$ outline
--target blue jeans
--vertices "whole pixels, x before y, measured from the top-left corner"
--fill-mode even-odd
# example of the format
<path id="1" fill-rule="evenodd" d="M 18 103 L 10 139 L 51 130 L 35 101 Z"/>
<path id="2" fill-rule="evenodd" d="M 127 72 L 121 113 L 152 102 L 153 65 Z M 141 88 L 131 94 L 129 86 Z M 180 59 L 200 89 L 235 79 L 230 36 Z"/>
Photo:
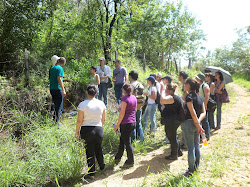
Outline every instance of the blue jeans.
<path id="1" fill-rule="evenodd" d="M 200 145 L 199 147 L 200 140 L 200 136 L 198 133 L 198 131 L 194 124 L 193 120 L 185 120 L 183 124 L 183 133 L 186 146 L 187 144 L 188 152 L 188 158 L 189 172 L 193 172 L 196 171 L 199 165 L 200 161 Z"/>
<path id="2" fill-rule="evenodd" d="M 120 84 L 115 84 L 114 88 L 115 94 L 116 100 L 117 98 L 117 103 L 120 104 L 121 102 L 122 92 L 122 88 L 123 84 L 122 83 Z"/>
<path id="3" fill-rule="evenodd" d="M 221 111 L 222 103 L 218 101 L 217 102 L 217 127 L 221 127 Z"/>
<path id="4" fill-rule="evenodd" d="M 208 120 L 210 128 L 210 129 L 214 129 L 215 128 L 214 121 L 214 112 L 208 112 Z"/>
<path id="5" fill-rule="evenodd" d="M 144 141 L 144 135 L 141 122 L 142 109 L 141 109 L 137 111 L 136 114 L 136 127 L 132 132 L 130 136 L 131 136 L 131 140 L 132 142 L 137 138 L 138 138 L 142 141 Z"/>
<path id="6" fill-rule="evenodd" d="M 98 85 L 99 89 L 99 93 L 98 98 L 100 100 L 102 100 L 102 96 L 104 99 L 104 103 L 107 108 L 108 106 L 108 93 L 107 95 L 108 92 L 107 83 L 100 83 L 99 87 Z"/>
<path id="7" fill-rule="evenodd" d="M 206 112 L 206 116 L 205 117 L 202 121 L 201 123 L 203 128 L 205 131 L 206 137 L 209 138 L 210 138 L 210 127 L 208 121 L 208 112 Z"/>
<path id="8" fill-rule="evenodd" d="M 54 104 L 54 109 L 53 107 L 54 112 L 53 119 L 56 121 L 54 122 L 58 122 L 60 119 L 60 117 L 62 112 L 63 106 L 64 97 L 62 95 L 62 90 L 50 90 L 51 95 L 52 97 L 52 101 Z"/>
<path id="9" fill-rule="evenodd" d="M 143 129 L 146 130 L 148 126 L 148 117 L 150 117 L 151 124 L 150 125 L 150 133 L 154 133 L 155 132 L 157 128 L 156 123 L 156 108 L 157 104 L 148 104 L 148 105 L 144 113 L 143 120 L 144 124 Z"/>

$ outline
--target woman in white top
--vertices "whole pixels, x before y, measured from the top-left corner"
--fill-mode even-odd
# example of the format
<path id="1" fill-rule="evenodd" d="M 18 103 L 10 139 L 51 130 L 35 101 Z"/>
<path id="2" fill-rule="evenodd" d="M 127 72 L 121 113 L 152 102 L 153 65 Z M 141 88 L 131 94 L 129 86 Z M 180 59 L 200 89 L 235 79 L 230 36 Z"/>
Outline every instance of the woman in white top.
<path id="1" fill-rule="evenodd" d="M 89 85 L 87 88 L 86 92 L 87 96 L 87 99 L 79 104 L 78 109 L 78 117 L 76 127 L 75 137 L 77 138 L 81 135 L 81 139 L 85 139 L 85 145 L 88 167 L 89 167 L 89 171 L 87 177 L 91 177 L 95 175 L 95 156 L 96 158 L 101 170 L 103 170 L 105 166 L 104 161 L 101 144 L 102 144 L 103 134 L 103 130 L 102 126 L 104 125 L 105 121 L 105 112 L 106 108 L 103 102 L 95 98 L 95 97 L 97 93 L 97 88 L 93 85 Z M 79 134 L 79 129 L 80 131 L 80 135 Z"/>
<path id="2" fill-rule="evenodd" d="M 155 101 L 157 97 L 157 89 L 154 85 L 155 81 L 155 78 L 153 76 L 149 76 L 146 80 L 147 80 L 147 84 L 150 86 L 149 91 L 148 93 L 144 93 L 144 95 L 148 96 L 148 105 L 144 113 L 143 120 L 144 124 L 143 128 L 144 130 L 147 129 L 148 125 L 148 117 L 150 117 L 151 124 L 150 127 L 150 133 L 155 133 L 156 129 L 157 129 L 156 122 L 156 109 L 157 103 L 156 105 Z"/>

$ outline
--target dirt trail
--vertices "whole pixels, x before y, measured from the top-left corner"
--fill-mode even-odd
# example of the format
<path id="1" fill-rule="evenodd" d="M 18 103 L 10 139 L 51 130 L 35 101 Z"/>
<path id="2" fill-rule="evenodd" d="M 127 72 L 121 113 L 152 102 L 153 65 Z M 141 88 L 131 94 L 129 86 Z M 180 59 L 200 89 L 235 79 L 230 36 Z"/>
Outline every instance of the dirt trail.
<path id="1" fill-rule="evenodd" d="M 169 145 L 166 145 L 154 150 L 150 152 L 145 155 L 135 155 L 135 164 L 133 168 L 127 169 L 122 169 L 118 166 L 122 165 L 120 164 L 112 170 L 108 168 L 103 175 L 97 176 L 91 183 L 83 185 L 86 186 L 92 187 L 109 186 L 134 186 L 142 184 L 146 174 L 151 174 L 147 176 L 147 180 L 150 180 L 150 178 L 157 178 L 161 175 L 161 171 L 167 168 L 174 173 L 180 173 L 184 171 L 188 168 L 187 157 L 187 152 L 185 151 L 183 156 L 176 161 L 168 161 L 163 158 L 170 152 Z M 244 88 L 236 84 L 231 83 L 232 88 L 234 89 L 237 95 L 234 101 L 231 101 L 233 104 L 222 112 L 222 128 L 218 131 L 214 132 L 212 135 L 218 137 L 224 133 L 230 133 L 230 130 L 234 129 L 238 119 L 241 114 L 245 114 L 250 111 L 250 98 Z M 212 136 L 209 142 L 210 146 L 204 147 L 201 148 L 201 154 L 207 154 L 211 151 L 212 147 L 216 142 L 213 142 L 213 138 Z M 123 155 L 122 163 L 124 163 L 125 159 Z M 249 146 L 244 149 L 249 150 Z"/>

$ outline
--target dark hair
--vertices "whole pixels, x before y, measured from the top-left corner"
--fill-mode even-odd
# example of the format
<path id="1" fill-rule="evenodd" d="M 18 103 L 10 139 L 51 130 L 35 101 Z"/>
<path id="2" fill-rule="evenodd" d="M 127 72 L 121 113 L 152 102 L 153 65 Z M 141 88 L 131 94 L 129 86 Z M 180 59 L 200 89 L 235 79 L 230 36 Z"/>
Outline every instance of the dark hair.
<path id="1" fill-rule="evenodd" d="M 163 77 L 163 79 L 167 79 L 170 84 L 172 81 L 172 77 L 169 75 L 167 75 Z"/>
<path id="2" fill-rule="evenodd" d="M 205 74 L 206 77 L 210 77 L 210 80 L 213 81 L 214 79 L 214 75 L 210 72 L 206 73 Z"/>
<path id="3" fill-rule="evenodd" d="M 91 66 L 90 68 L 94 70 L 95 70 L 96 73 L 97 69 L 96 66 Z"/>
<path id="4" fill-rule="evenodd" d="M 63 57 L 60 57 L 57 62 L 61 64 L 64 64 L 66 61 L 67 60 Z"/>
<path id="5" fill-rule="evenodd" d="M 157 74 L 153 73 L 149 75 L 152 76 L 156 79 L 156 75 Z"/>
<path id="6" fill-rule="evenodd" d="M 189 74 L 185 71 L 181 71 L 178 73 L 180 74 L 178 75 L 183 77 L 183 79 L 187 79 L 188 75 Z"/>
<path id="7" fill-rule="evenodd" d="M 174 83 L 171 83 L 167 85 L 167 89 L 169 90 L 173 90 L 174 93 L 175 91 L 178 86 L 178 85 Z"/>
<path id="8" fill-rule="evenodd" d="M 215 72 L 218 74 L 221 81 L 224 81 L 224 78 L 221 72 L 219 71 Z"/>
<path id="9" fill-rule="evenodd" d="M 210 73 L 212 71 L 208 69 L 205 69 L 204 72 L 206 73 Z"/>
<path id="10" fill-rule="evenodd" d="M 190 85 L 190 89 L 191 91 L 195 91 L 197 94 L 199 91 L 200 85 L 198 83 L 194 78 L 188 78 L 185 82 L 185 84 L 189 84 Z"/>
<path id="11" fill-rule="evenodd" d="M 88 94 L 89 95 L 94 97 L 97 93 L 97 89 L 95 85 L 89 85 L 86 90 Z"/>
<path id="12" fill-rule="evenodd" d="M 138 72 L 133 70 L 134 71 L 130 71 L 129 75 L 129 77 L 130 75 L 133 80 L 137 80 L 138 78 Z"/>
<path id="13" fill-rule="evenodd" d="M 132 93 L 132 89 L 131 85 L 126 83 L 127 84 L 124 84 L 122 88 L 124 89 L 127 94 L 127 95 L 131 95 Z"/>

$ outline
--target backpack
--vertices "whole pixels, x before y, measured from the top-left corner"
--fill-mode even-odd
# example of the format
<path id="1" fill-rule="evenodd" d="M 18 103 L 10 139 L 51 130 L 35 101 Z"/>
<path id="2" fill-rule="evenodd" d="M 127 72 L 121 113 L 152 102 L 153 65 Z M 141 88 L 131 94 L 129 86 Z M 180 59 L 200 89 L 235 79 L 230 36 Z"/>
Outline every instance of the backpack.
<path id="1" fill-rule="evenodd" d="M 162 112 L 161 107 L 162 106 L 160 102 L 161 96 L 161 95 L 157 89 L 157 96 L 155 102 L 157 105 L 159 111 Z"/>
<path id="2" fill-rule="evenodd" d="M 216 101 L 211 98 L 211 94 L 208 100 L 207 107 L 207 111 L 210 112 L 214 112 L 217 107 L 217 105 Z M 204 83 L 202 86 L 202 89 L 204 95 L 205 97 L 204 88 L 203 90 L 204 86 Z"/>
<path id="3" fill-rule="evenodd" d="M 139 82 L 135 81 L 137 82 L 135 82 L 131 85 L 134 87 L 133 95 L 137 98 L 137 110 L 140 110 L 144 104 L 144 98 L 143 93 L 144 89 L 143 85 Z"/>
<path id="4" fill-rule="evenodd" d="M 183 99 L 179 96 L 176 95 L 177 98 L 178 96 L 180 101 L 179 106 L 180 104 L 179 109 L 177 113 L 177 122 L 178 120 L 181 124 L 185 119 L 186 115 L 185 103 Z"/>

